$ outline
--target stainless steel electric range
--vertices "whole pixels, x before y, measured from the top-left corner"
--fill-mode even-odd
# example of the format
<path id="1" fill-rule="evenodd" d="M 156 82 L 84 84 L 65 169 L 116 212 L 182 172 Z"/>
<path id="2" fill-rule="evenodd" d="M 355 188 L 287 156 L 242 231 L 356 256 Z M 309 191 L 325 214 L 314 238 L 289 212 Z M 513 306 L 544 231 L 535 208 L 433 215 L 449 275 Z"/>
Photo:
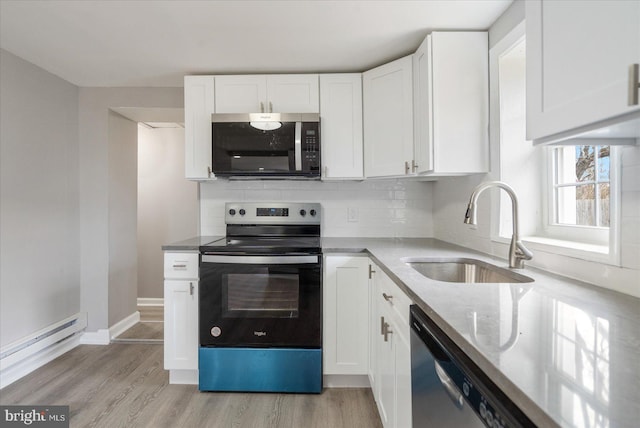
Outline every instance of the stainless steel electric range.
<path id="1" fill-rule="evenodd" d="M 226 203 L 226 238 L 200 247 L 199 356 L 199 390 L 204 391 L 238 391 L 320 393 L 322 389 L 322 261 L 320 237 L 321 206 L 316 203 Z"/>

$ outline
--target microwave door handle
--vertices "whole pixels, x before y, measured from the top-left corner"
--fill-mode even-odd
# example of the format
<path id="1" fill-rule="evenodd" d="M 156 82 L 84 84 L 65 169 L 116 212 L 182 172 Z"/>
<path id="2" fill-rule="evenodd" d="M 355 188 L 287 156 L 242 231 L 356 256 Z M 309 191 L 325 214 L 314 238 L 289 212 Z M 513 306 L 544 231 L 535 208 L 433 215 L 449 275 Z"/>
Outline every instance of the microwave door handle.
<path id="1" fill-rule="evenodd" d="M 295 146 L 294 151 L 295 149 L 295 171 L 302 171 L 302 149 L 301 144 L 302 126 L 302 122 L 295 122 L 295 138 L 294 142 Z"/>

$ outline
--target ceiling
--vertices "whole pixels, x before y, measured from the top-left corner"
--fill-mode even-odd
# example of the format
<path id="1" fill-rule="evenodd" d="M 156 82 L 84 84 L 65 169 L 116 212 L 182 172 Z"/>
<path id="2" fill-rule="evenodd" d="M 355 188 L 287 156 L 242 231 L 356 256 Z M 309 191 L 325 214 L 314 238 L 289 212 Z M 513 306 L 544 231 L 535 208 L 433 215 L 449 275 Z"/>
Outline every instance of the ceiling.
<path id="1" fill-rule="evenodd" d="M 77 0 L 0 0 L 0 47 L 76 85 L 85 87 L 150 86 L 182 86 L 184 74 L 225 74 L 335 72 L 363 71 L 413 52 L 429 31 L 450 29 L 487 30 L 513 0 L 336 1 L 330 0 L 300 1 L 253 1 L 99 0 L 95 1 Z"/>

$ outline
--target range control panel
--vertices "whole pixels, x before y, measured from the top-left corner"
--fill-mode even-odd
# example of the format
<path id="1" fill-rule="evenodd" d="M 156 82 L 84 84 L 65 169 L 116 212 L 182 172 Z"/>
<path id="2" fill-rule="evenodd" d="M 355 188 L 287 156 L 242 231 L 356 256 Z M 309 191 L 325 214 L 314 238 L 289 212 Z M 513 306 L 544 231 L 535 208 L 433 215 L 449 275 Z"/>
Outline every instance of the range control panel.
<path id="1" fill-rule="evenodd" d="M 298 203 L 276 202 L 234 202 L 225 204 L 225 224 L 281 224 L 285 225 L 290 224 L 320 224 L 321 220 L 321 205 L 318 203 Z"/>

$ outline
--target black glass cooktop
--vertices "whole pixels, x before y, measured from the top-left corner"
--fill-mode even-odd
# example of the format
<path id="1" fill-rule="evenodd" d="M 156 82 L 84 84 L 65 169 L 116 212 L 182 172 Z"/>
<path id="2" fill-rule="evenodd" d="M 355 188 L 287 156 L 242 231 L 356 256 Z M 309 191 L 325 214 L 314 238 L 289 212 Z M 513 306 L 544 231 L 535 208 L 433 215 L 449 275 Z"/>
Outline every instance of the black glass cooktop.
<path id="1" fill-rule="evenodd" d="M 313 254 L 321 253 L 321 237 L 226 237 L 208 244 L 200 247 L 200 252 L 209 254 L 216 253 L 258 254 L 290 254 L 294 253 Z"/>

